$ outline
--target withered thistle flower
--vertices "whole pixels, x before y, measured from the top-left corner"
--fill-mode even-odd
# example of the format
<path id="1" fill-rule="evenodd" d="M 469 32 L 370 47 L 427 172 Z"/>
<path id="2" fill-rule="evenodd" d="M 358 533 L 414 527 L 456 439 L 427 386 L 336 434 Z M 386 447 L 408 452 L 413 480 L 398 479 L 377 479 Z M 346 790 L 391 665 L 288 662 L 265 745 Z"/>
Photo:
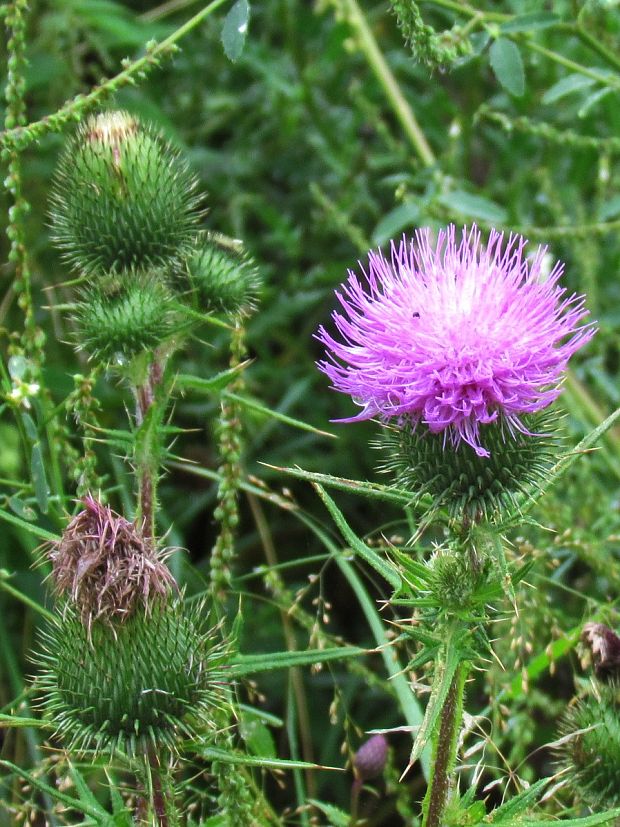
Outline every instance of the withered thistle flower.
<path id="1" fill-rule="evenodd" d="M 145 537 L 134 523 L 127 520 L 88 495 L 83 501 L 85 508 L 71 521 L 59 541 L 46 550 L 52 563 L 52 580 L 55 593 L 72 603 L 85 626 L 90 629 L 94 620 L 100 619 L 108 623 L 121 622 L 129 618 L 141 605 L 147 612 L 155 602 L 165 602 L 177 585 L 164 562 L 165 553 L 157 549 L 151 540 Z"/>

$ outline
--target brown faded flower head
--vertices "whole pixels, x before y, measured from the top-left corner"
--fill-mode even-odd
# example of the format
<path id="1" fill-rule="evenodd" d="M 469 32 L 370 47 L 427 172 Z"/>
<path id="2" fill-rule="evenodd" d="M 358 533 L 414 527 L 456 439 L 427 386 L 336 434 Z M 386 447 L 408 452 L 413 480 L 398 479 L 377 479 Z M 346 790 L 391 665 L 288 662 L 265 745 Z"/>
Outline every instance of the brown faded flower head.
<path id="1" fill-rule="evenodd" d="M 59 541 L 48 547 L 47 553 L 52 563 L 52 578 L 55 593 L 75 605 L 85 625 L 89 628 L 94 620 L 100 619 L 109 623 L 119 623 L 131 616 L 138 606 L 142 606 L 147 612 L 154 601 L 164 601 L 177 586 L 164 561 L 166 555 L 155 547 L 154 543 L 143 535 L 134 523 L 127 520 L 88 495 L 82 501 L 85 507 L 71 521 Z"/>
<path id="2" fill-rule="evenodd" d="M 620 677 L 620 637 L 609 627 L 601 623 L 590 622 L 584 625 L 581 637 L 583 642 L 587 645 L 591 652 L 595 673 L 598 678 L 603 680 Z"/>

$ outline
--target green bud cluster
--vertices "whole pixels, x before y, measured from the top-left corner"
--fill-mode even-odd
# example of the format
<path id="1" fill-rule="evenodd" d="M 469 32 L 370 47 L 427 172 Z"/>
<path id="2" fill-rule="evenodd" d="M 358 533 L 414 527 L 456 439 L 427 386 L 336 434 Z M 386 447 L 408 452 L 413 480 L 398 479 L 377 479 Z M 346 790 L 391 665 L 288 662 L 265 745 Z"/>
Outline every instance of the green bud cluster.
<path id="1" fill-rule="evenodd" d="M 201 307 L 217 312 L 223 312 L 230 315 L 246 314 L 254 308 L 260 288 L 260 282 L 257 268 L 254 262 L 244 251 L 239 242 L 232 242 L 217 233 L 209 233 L 197 245 L 187 264 L 188 275 L 191 284 L 196 292 Z"/>
<path id="2" fill-rule="evenodd" d="M 36 658 L 42 669 L 40 681 L 44 696 L 43 706 L 56 728 L 56 733 L 72 751 L 122 752 L 129 756 L 166 749 L 175 754 L 180 737 L 192 738 L 215 727 L 216 711 L 225 701 L 223 664 L 226 659 L 227 647 L 216 640 L 217 630 L 205 630 L 206 607 L 201 603 L 189 604 L 178 598 L 168 603 L 154 604 L 148 613 L 136 613 L 119 626 L 97 622 L 87 629 L 74 607 L 69 604 L 48 625 L 42 637 L 42 650 Z"/>
<path id="3" fill-rule="evenodd" d="M 475 522 L 500 522 L 506 513 L 518 506 L 519 498 L 536 490 L 557 458 L 559 443 L 556 420 L 548 412 L 523 417 L 524 424 L 531 436 L 516 431 L 507 435 L 504 426 L 489 428 L 485 432 L 485 444 L 490 453 L 490 457 L 479 457 L 471 447 L 462 441 L 458 447 L 448 452 L 444 448 L 442 440 L 431 434 L 420 424 L 415 428 L 407 423 L 397 428 L 385 427 L 385 434 L 379 446 L 387 454 L 381 468 L 394 476 L 395 484 L 411 493 L 415 502 L 429 494 L 437 510 L 445 509 L 453 519 Z"/>
<path id="4" fill-rule="evenodd" d="M 596 682 L 592 692 L 569 708 L 561 725 L 561 737 L 556 744 L 560 764 L 565 773 L 566 785 L 579 800 L 592 807 L 595 812 L 620 806 L 620 688 L 616 682 L 605 686 Z"/>
<path id="5" fill-rule="evenodd" d="M 197 181 L 182 156 L 151 129 L 140 124 L 137 119 L 125 112 L 110 112 L 88 119 L 69 143 L 59 163 L 52 200 L 52 222 L 55 240 L 75 269 L 89 276 L 166 266 L 178 262 L 191 246 L 199 213 L 199 199 L 196 193 Z"/>

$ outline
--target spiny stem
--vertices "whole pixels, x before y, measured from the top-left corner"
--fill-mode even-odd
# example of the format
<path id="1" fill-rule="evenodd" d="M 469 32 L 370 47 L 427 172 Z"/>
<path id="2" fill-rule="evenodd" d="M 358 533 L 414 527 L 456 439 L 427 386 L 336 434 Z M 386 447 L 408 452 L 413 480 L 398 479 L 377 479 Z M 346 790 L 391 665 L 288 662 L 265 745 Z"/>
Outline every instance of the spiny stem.
<path id="1" fill-rule="evenodd" d="M 423 818 L 422 827 L 442 827 L 443 817 L 448 795 L 452 782 L 452 772 L 455 765 L 459 731 L 462 714 L 464 688 L 467 671 L 467 664 L 460 664 L 457 668 L 442 710 L 438 729 L 435 735 L 433 762 L 429 784 L 423 806 Z"/>

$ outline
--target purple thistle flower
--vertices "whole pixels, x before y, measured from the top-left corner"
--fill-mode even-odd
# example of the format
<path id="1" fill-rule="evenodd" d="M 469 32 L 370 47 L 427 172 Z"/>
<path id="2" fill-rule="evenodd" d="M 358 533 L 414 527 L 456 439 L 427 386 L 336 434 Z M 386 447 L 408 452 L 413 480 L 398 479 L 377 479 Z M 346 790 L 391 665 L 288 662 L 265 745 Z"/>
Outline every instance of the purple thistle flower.
<path id="1" fill-rule="evenodd" d="M 433 247 L 429 228 L 416 231 L 414 239 L 403 238 L 398 245 L 392 242 L 389 262 L 380 251 L 370 251 L 363 282 L 351 271 L 338 298 L 345 313 L 334 311 L 333 320 L 343 341 L 338 341 L 321 326 L 316 336 L 327 348 L 327 359 L 317 364 L 338 391 L 350 394 L 363 411 L 340 422 L 352 422 L 377 416 L 426 424 L 431 433 L 441 433 L 455 449 L 463 440 L 480 456 L 490 456 L 481 443 L 481 427 L 500 420 L 510 430 L 530 434 L 520 417 L 547 407 L 557 397 L 568 360 L 596 332 L 593 324 L 579 324 L 588 313 L 581 295 L 566 296 L 566 289 L 558 285 L 564 266 L 558 262 L 547 276 L 544 271 L 545 247 L 539 247 L 531 259 L 525 257 L 526 238 L 512 233 L 504 246 L 504 234 L 493 230 L 485 247 L 477 226 L 464 227 L 459 245 L 453 224 L 440 232 Z"/>

